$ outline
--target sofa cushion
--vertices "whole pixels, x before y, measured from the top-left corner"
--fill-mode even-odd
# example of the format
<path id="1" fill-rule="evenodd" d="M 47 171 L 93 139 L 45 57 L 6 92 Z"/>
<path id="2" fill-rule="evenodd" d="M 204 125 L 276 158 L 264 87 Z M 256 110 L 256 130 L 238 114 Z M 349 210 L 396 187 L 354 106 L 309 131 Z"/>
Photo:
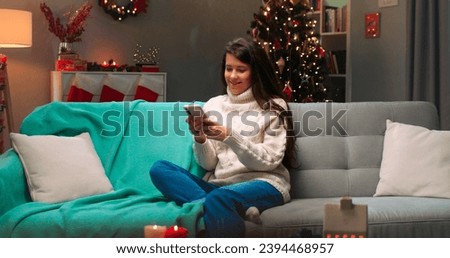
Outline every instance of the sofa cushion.
<path id="1" fill-rule="evenodd" d="M 356 197 L 352 198 L 354 204 L 361 204 L 368 205 L 368 237 L 390 237 L 394 238 L 418 236 L 423 237 L 450 237 L 450 200 L 440 198 L 384 196 L 382 197 Z M 264 211 L 261 215 L 262 225 L 257 225 L 250 222 L 246 222 L 246 235 L 249 237 L 293 237 L 298 236 L 301 230 L 311 230 L 314 236 L 321 236 L 323 232 L 323 222 L 324 208 L 325 204 L 338 204 L 341 198 L 307 198 L 305 199 L 296 199 L 284 205 L 275 207 Z"/>
<path id="2" fill-rule="evenodd" d="M 394 122 L 386 120 L 386 131 L 384 142 L 383 157 L 380 170 L 380 180 L 377 186 L 375 196 L 390 195 L 417 196 L 435 197 L 450 198 L 450 131 L 444 131 L 430 130 L 423 127 Z"/>
<path id="3" fill-rule="evenodd" d="M 385 125 L 386 119 L 390 119 L 394 121 L 421 126 L 431 129 L 439 129 L 439 119 L 437 111 L 434 105 L 428 102 L 412 101 L 399 101 L 397 102 L 366 102 L 330 103 L 289 103 L 290 108 L 292 109 L 294 125 L 294 132 L 297 137 L 326 136 L 336 136 L 341 137 L 352 136 L 383 135 L 385 131 Z"/>
<path id="4" fill-rule="evenodd" d="M 29 136 L 15 133 L 11 133 L 11 138 L 13 147 L 19 155 L 23 165 L 26 175 L 30 194 L 33 200 L 41 202 L 52 203 L 60 202 L 97 194 L 109 192 L 112 190 L 112 186 L 105 174 L 103 167 L 92 143 L 89 133 L 83 133 L 74 137 L 67 137 L 48 135 Z"/>
<path id="5" fill-rule="evenodd" d="M 293 113 L 294 132 L 297 137 L 296 141 L 298 166 L 291 170 L 292 198 L 301 198 L 355 196 L 374 196 L 379 179 L 379 172 L 382 159 L 384 136 L 386 128 L 386 119 L 425 127 L 431 129 L 439 129 L 439 122 L 436 109 L 431 103 L 425 102 L 364 102 L 342 103 L 289 103 Z"/>

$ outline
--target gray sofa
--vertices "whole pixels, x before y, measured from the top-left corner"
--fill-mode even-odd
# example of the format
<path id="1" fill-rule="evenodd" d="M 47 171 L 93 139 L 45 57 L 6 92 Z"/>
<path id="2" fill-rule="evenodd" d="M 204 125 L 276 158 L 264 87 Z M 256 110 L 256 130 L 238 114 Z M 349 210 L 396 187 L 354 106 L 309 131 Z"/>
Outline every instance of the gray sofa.
<path id="1" fill-rule="evenodd" d="M 291 170 L 292 200 L 287 204 L 264 211 L 261 215 L 262 225 L 257 225 L 247 221 L 246 237 L 287 237 L 300 236 L 302 231 L 309 231 L 314 236 L 321 236 L 323 231 L 324 205 L 328 203 L 338 203 L 341 197 L 350 196 L 355 204 L 368 204 L 368 237 L 450 237 L 450 199 L 406 196 L 386 196 L 374 197 L 379 179 L 380 166 L 382 159 L 384 134 L 386 129 L 386 119 L 402 123 L 421 126 L 431 129 L 439 129 L 438 115 L 435 106 L 426 102 L 356 102 L 354 103 L 333 103 L 289 104 L 293 112 L 299 167 Z"/>

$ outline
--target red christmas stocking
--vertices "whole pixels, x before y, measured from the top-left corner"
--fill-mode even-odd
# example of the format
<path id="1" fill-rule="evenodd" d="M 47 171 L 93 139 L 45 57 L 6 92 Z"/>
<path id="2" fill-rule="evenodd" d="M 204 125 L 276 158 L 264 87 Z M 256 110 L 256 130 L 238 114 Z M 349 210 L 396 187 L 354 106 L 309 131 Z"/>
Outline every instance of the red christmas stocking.
<path id="1" fill-rule="evenodd" d="M 106 85 L 103 85 L 103 87 L 101 93 L 99 102 L 121 101 L 123 101 L 125 95 L 123 93 L 116 90 Z"/>
<path id="2" fill-rule="evenodd" d="M 93 97 L 93 94 L 85 90 L 72 85 L 69 90 L 67 98 L 68 103 L 69 102 L 91 102 Z"/>
<path id="3" fill-rule="evenodd" d="M 135 99 L 135 100 L 140 99 L 145 100 L 151 102 L 156 102 L 156 101 L 159 96 L 159 94 L 155 92 L 150 89 L 143 86 L 138 85 L 136 90 Z"/>

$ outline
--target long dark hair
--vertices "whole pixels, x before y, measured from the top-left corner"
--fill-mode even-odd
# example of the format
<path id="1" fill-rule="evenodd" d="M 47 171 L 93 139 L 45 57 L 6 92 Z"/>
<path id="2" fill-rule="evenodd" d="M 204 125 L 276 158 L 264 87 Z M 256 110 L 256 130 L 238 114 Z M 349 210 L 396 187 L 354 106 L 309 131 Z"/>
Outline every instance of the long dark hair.
<path id="1" fill-rule="evenodd" d="M 224 74 L 226 66 L 226 55 L 231 54 L 251 67 L 252 85 L 251 89 L 254 97 L 259 106 L 264 110 L 272 110 L 277 113 L 287 130 L 287 139 L 285 155 L 283 164 L 289 168 L 293 166 L 295 159 L 295 138 L 293 130 L 292 114 L 285 95 L 282 91 L 282 87 L 275 72 L 275 67 L 268 57 L 264 49 L 251 39 L 242 38 L 238 38 L 226 44 L 225 52 L 223 57 L 221 70 L 223 87 L 223 94 L 227 93 L 227 83 Z M 286 103 L 287 109 L 285 109 L 274 101 L 275 98 L 282 98 Z"/>

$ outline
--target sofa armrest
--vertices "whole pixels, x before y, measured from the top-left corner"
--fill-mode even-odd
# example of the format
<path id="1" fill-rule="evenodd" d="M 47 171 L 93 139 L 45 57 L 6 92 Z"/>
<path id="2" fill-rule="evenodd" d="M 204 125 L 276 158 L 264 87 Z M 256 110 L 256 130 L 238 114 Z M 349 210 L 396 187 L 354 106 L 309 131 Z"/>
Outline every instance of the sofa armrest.
<path id="1" fill-rule="evenodd" d="M 0 194 L 1 198 L 0 205 L 0 216 L 1 216 L 13 208 L 27 202 L 31 201 L 23 168 L 21 161 L 17 154 L 13 149 L 10 149 L 4 153 L 0 157 Z"/>

